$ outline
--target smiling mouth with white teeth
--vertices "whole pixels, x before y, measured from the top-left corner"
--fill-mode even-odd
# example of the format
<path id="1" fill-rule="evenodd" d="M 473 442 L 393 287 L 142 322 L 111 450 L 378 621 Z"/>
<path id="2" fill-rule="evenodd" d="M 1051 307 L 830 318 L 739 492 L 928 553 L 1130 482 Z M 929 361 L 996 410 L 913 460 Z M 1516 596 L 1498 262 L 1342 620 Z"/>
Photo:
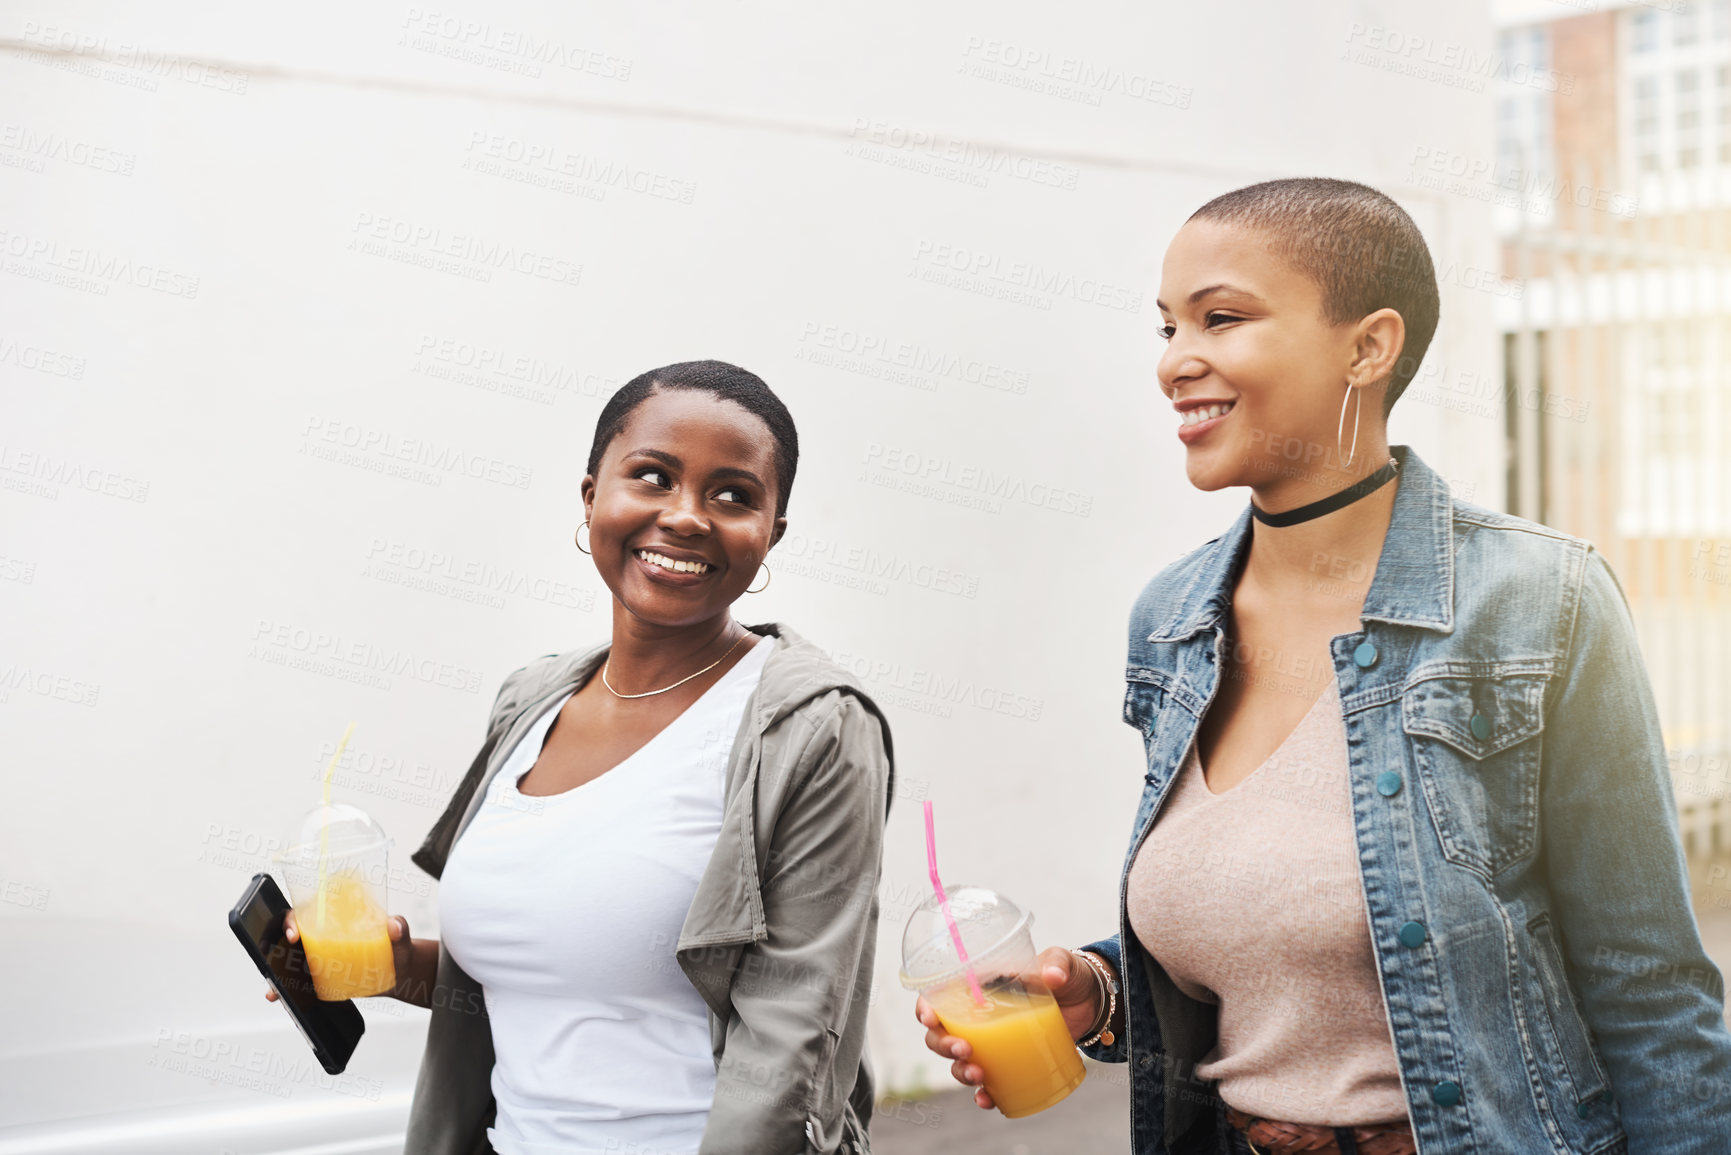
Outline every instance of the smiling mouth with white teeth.
<path id="1" fill-rule="evenodd" d="M 638 550 L 635 555 L 647 563 L 671 572 L 701 574 L 709 572 L 712 567 L 707 563 L 701 562 L 676 560 L 649 550 Z"/>
<path id="2" fill-rule="evenodd" d="M 1223 416 L 1233 408 L 1236 403 L 1229 403 L 1198 407 L 1185 411 L 1180 414 L 1182 424 L 1186 426 L 1193 426 L 1216 417 Z"/>

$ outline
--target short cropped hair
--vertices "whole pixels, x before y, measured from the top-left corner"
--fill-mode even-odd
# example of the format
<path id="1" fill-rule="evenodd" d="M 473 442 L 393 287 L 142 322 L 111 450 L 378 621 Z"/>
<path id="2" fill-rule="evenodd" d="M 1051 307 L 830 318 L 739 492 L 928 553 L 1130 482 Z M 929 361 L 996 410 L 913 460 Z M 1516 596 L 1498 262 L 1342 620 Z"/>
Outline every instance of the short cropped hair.
<path id="1" fill-rule="evenodd" d="M 1320 287 L 1325 314 L 1333 325 L 1356 321 L 1384 307 L 1399 312 L 1406 326 L 1405 344 L 1390 379 L 1382 407 L 1385 417 L 1414 377 L 1439 323 L 1440 301 L 1432 258 L 1425 240 L 1410 216 L 1390 197 L 1361 183 L 1325 178 L 1290 178 L 1254 184 L 1216 197 L 1192 214 L 1189 220 L 1207 220 L 1258 229 L 1272 241 L 1275 249 Z"/>
<path id="2" fill-rule="evenodd" d="M 661 390 L 689 390 L 705 392 L 723 401 L 731 401 L 764 421 L 775 442 L 774 462 L 776 473 L 776 517 L 785 516 L 798 461 L 798 438 L 793 419 L 785 406 L 761 378 L 745 369 L 716 359 L 671 364 L 639 375 L 615 392 L 608 400 L 599 415 L 587 465 L 587 474 L 596 475 L 605 450 L 622 430 L 632 412 L 650 396 Z"/>

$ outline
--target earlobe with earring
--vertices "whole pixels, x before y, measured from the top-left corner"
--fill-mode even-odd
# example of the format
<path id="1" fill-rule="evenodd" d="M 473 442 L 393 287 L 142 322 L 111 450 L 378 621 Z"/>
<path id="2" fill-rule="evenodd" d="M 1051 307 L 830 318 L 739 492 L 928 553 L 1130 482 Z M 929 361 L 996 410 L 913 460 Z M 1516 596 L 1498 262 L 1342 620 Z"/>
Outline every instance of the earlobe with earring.
<path id="1" fill-rule="evenodd" d="M 1356 455 L 1356 444 L 1362 407 L 1362 393 L 1348 382 L 1337 427 L 1337 458 L 1343 469 L 1350 467 Z M 1350 454 L 1343 454 L 1341 444 L 1344 425 L 1344 417 L 1348 400 L 1353 398 L 1357 395 L 1357 402 L 1354 406 L 1354 434 Z"/>
<path id="2" fill-rule="evenodd" d="M 585 519 L 579 527 L 574 535 L 574 539 L 577 549 L 586 555 L 591 555 L 591 550 L 586 548 L 582 545 L 581 536 L 583 529 L 589 527 L 589 520 Z"/>
<path id="3" fill-rule="evenodd" d="M 765 576 L 765 580 L 764 585 L 756 589 L 747 588 L 744 592 L 750 594 L 760 593 L 767 589 L 770 583 L 771 577 L 771 572 L 765 561 L 760 564 Z"/>

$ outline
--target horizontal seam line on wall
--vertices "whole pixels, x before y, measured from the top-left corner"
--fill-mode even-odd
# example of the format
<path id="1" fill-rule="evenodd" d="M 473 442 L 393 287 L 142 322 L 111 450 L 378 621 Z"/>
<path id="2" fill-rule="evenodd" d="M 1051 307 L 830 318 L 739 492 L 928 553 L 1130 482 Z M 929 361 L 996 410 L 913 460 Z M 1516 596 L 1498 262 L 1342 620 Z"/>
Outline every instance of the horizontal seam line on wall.
<path id="1" fill-rule="evenodd" d="M 512 92 L 478 86 L 387 76 L 370 76 L 266 64 L 248 63 L 201 55 L 163 52 L 185 62 L 260 78 L 516 104 L 589 113 L 695 123 L 847 141 L 856 139 L 852 127 L 745 112 L 718 112 L 678 106 L 642 105 L 584 97 Z M 1083 167 L 1227 177 L 1249 183 L 1276 175 L 1266 169 L 1013 144 L 930 129 L 933 143 L 953 143 L 1035 159 L 1065 163 Z M 63 48 L 39 46 L 15 37 L 0 37 L 0 52 L 38 54 L 108 63 L 103 57 Z M 1431 199 L 1433 191 L 1415 187 L 1402 191 L 1422 199 Z"/>

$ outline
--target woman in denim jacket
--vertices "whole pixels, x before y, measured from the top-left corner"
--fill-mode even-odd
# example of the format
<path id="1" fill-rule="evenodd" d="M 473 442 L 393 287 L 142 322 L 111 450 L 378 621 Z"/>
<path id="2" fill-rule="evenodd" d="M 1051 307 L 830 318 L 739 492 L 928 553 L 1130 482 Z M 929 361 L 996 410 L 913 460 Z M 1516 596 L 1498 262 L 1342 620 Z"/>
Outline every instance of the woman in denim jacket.
<path id="1" fill-rule="evenodd" d="M 1305 178 L 1254 185 L 1210 201 L 1178 233 L 1163 262 L 1161 388 L 1179 413 L 1189 481 L 1201 490 L 1249 486 L 1251 504 L 1227 532 L 1156 575 L 1131 612 L 1124 718 L 1144 735 L 1148 770 L 1120 885 L 1118 934 L 1076 952 L 1053 948 L 1040 960 L 1084 1054 L 1130 1065 L 1133 1145 L 1138 1155 L 1291 1152 L 1721 1155 L 1731 1151 L 1731 1052 L 1720 972 L 1705 955 L 1691 905 L 1664 743 L 1624 596 L 1601 555 L 1582 539 L 1459 501 L 1409 447 L 1387 445 L 1386 414 L 1414 374 L 1437 324 L 1438 296 L 1430 255 L 1412 220 L 1382 193 L 1348 182 Z M 928 1043 L 971 1086 L 985 1074 L 921 1001 Z"/>

